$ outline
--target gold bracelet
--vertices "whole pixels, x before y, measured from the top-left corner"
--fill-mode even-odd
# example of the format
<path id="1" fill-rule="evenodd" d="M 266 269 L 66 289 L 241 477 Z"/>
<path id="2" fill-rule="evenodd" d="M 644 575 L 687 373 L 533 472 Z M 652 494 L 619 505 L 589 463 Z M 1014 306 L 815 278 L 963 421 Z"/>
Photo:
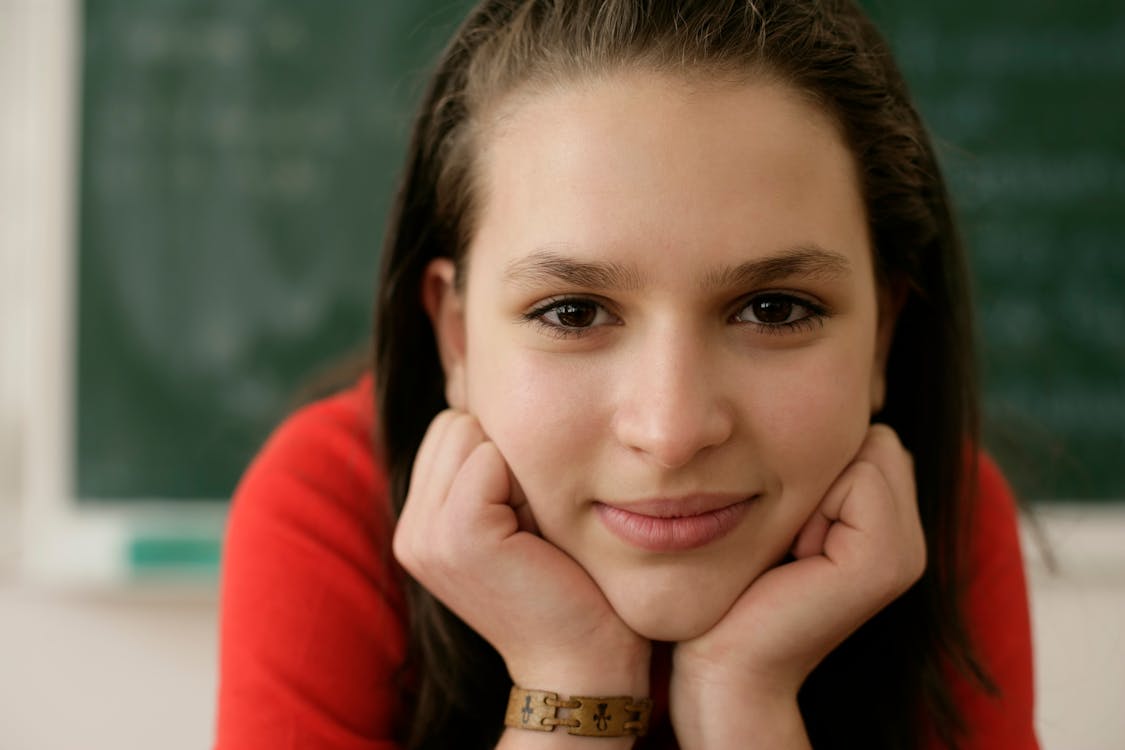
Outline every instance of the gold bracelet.
<path id="1" fill-rule="evenodd" d="M 510 692 L 504 723 L 506 727 L 551 732 L 557 726 L 566 726 L 570 735 L 601 737 L 644 736 L 648 729 L 652 705 L 649 698 L 637 699 L 627 696 L 599 697 L 573 696 L 568 700 L 560 700 L 557 693 L 513 687 Z M 569 714 L 563 718 L 558 715 L 559 708 L 569 710 Z"/>

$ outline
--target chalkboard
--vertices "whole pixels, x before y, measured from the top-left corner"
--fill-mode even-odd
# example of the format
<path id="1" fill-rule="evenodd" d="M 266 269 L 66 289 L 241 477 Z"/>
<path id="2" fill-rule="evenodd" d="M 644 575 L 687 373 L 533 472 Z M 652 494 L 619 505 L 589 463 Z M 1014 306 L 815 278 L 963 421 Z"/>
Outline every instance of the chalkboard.
<path id="1" fill-rule="evenodd" d="M 78 345 L 77 492 L 81 499 L 163 498 L 196 499 L 229 497 L 237 477 L 271 428 L 291 405 L 291 396 L 313 370 L 366 340 L 383 224 L 412 117 L 430 63 L 465 11 L 467 3 L 371 2 L 365 0 L 88 0 L 83 29 Z"/>
<path id="2" fill-rule="evenodd" d="M 439 0 L 388 3 L 363 0 L 87 0 L 84 6 L 78 258 L 77 494 L 84 501 L 131 499 L 209 499 L 229 497 L 240 472 L 312 371 L 367 339 L 379 243 L 413 110 L 433 58 L 470 3 Z M 1125 12 L 1105 2 L 958 0 L 927 4 L 870 0 L 866 5 L 887 32 L 938 142 L 972 251 L 982 332 L 989 440 L 1019 489 L 1032 498 L 1125 498 L 1125 83 Z"/>
<path id="3" fill-rule="evenodd" d="M 925 4 L 872 0 L 867 6 L 889 38 L 921 110 L 938 143 L 972 257 L 981 334 L 986 405 L 986 439 L 1023 495 L 1034 498 L 1085 499 L 1125 499 L 1125 5 L 1104 0 L 1028 0 L 1018 3 L 995 0 L 950 0 Z"/>

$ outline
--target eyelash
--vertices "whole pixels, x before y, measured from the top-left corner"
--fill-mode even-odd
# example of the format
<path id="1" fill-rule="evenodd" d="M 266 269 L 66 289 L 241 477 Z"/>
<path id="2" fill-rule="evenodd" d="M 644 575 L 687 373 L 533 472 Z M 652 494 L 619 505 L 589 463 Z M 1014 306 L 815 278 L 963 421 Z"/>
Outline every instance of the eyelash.
<path id="1" fill-rule="evenodd" d="M 729 319 L 740 325 L 751 326 L 758 334 L 775 335 L 810 331 L 823 325 L 829 313 L 825 307 L 803 297 L 783 292 L 766 292 L 752 294 L 740 301 L 735 312 Z M 578 338 L 588 334 L 596 326 L 569 327 L 549 322 L 544 318 L 548 313 L 558 310 L 566 305 L 592 306 L 605 313 L 611 314 L 603 303 L 584 297 L 560 297 L 548 299 L 541 305 L 523 315 L 524 320 L 535 325 L 548 334 L 561 339 Z M 763 323 L 737 319 L 737 315 L 750 306 L 754 301 L 768 300 L 786 302 L 806 310 L 808 314 L 796 320 L 779 323 Z"/>
<path id="2" fill-rule="evenodd" d="M 566 305 L 590 306 L 611 315 L 605 305 L 589 298 L 579 297 L 555 297 L 547 300 L 541 305 L 523 315 L 524 320 L 537 326 L 546 333 L 560 339 L 578 338 L 588 334 L 594 326 L 582 327 L 568 327 L 548 322 L 544 318 L 548 313 L 558 310 Z"/>
<path id="3" fill-rule="evenodd" d="M 785 302 L 804 309 L 806 313 L 803 317 L 791 321 L 779 323 L 762 323 L 751 321 L 737 321 L 741 324 L 751 326 L 759 333 L 770 335 L 783 335 L 789 333 L 807 332 L 822 326 L 830 314 L 827 308 L 802 296 L 785 292 L 760 292 L 745 297 L 738 303 L 737 312 L 730 317 L 734 318 L 754 302 L 766 300 Z"/>

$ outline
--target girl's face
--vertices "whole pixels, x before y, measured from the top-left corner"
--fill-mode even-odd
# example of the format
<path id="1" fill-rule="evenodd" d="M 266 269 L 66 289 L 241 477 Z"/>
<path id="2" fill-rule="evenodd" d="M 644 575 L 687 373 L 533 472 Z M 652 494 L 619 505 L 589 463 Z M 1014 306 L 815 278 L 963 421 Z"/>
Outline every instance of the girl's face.
<path id="1" fill-rule="evenodd" d="M 624 621 L 646 638 L 680 641 L 700 634 L 716 623 L 751 582 L 785 555 L 798 531 L 861 445 L 872 412 L 881 402 L 891 315 L 881 315 L 865 212 L 854 162 L 832 119 L 793 91 L 771 82 L 698 86 L 680 78 L 632 71 L 566 87 L 510 97 L 484 128 L 478 166 L 480 212 L 462 295 L 453 288 L 449 261 L 436 261 L 428 271 L 423 293 L 439 334 L 450 404 L 475 414 L 510 466 L 515 503 L 528 502 L 542 536 L 572 556 L 595 580 Z"/>

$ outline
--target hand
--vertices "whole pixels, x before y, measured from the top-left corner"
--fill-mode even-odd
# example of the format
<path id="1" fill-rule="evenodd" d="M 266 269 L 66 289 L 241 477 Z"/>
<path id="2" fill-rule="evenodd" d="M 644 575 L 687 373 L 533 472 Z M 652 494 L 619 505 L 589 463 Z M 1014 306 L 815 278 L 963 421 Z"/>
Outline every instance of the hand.
<path id="1" fill-rule="evenodd" d="M 651 645 L 628 628 L 615 613 L 596 584 L 572 558 L 536 534 L 529 507 L 513 507 L 508 467 L 495 445 L 488 439 L 474 416 L 448 409 L 435 417 L 417 453 L 408 495 L 393 538 L 393 552 L 403 568 L 500 652 L 516 685 L 568 694 L 647 694 Z"/>
<path id="2" fill-rule="evenodd" d="M 696 639 L 675 647 L 671 691 L 671 714 L 683 747 L 743 747 L 732 731 L 756 729 L 747 716 L 747 701 L 756 702 L 765 722 L 772 722 L 784 739 L 763 746 L 808 746 L 796 704 L 796 692 L 814 667 L 850 634 L 919 579 L 925 567 L 925 543 L 917 508 L 912 460 L 890 427 L 872 424 L 855 459 L 834 482 L 816 510 L 801 529 L 791 550 L 795 560 L 770 570 L 752 583 L 718 624 Z M 759 726 L 756 737 L 762 743 L 765 727 Z"/>

